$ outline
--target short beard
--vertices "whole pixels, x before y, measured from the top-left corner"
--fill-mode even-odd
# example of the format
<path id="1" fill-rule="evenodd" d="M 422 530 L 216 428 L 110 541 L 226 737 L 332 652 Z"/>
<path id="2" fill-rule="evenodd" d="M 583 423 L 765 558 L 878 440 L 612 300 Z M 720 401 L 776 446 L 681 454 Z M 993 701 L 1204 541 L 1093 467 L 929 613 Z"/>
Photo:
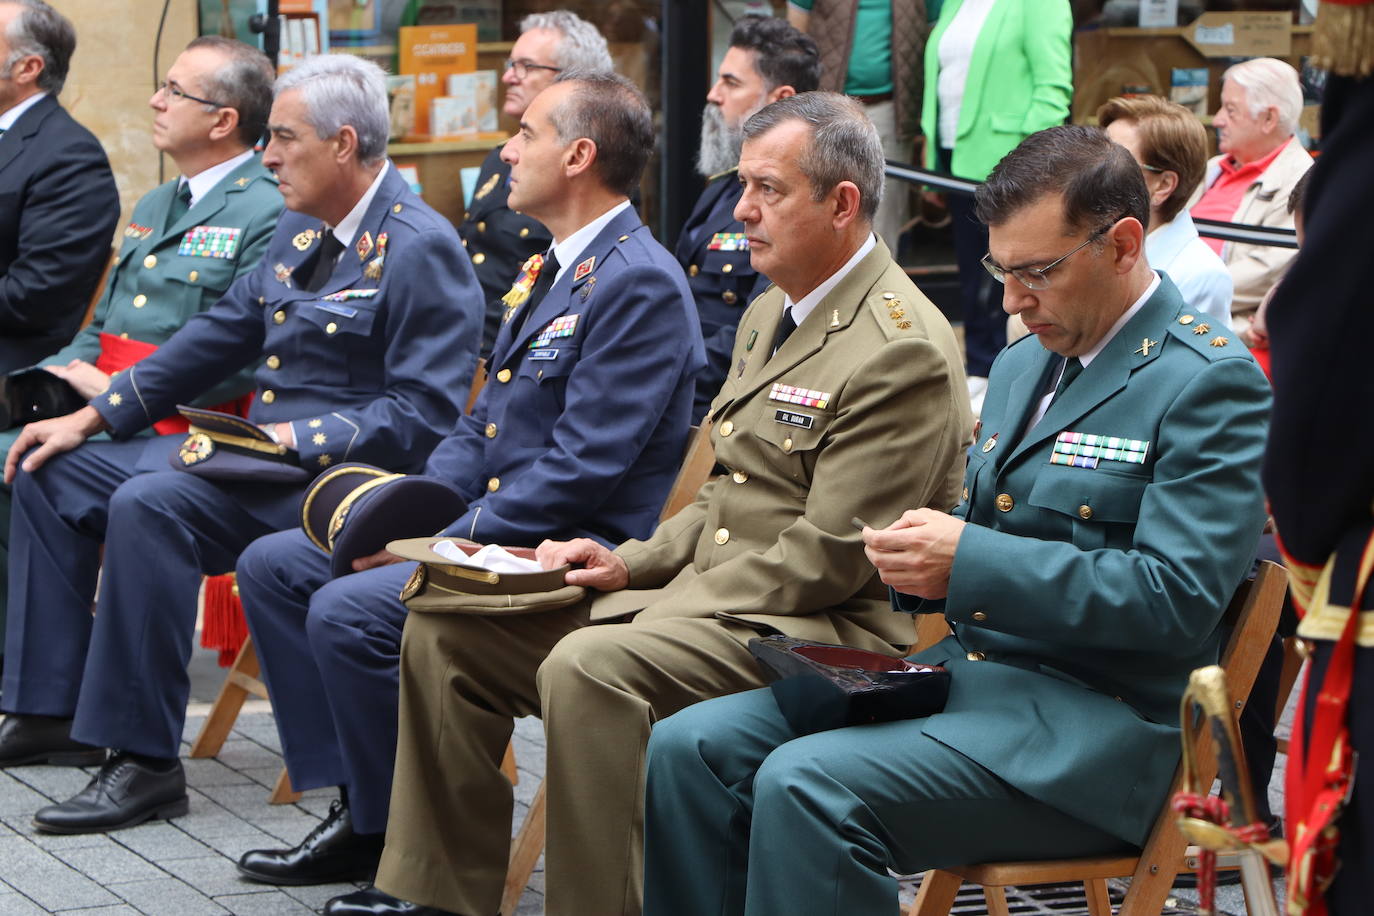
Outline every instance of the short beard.
<path id="1" fill-rule="evenodd" d="M 742 123 L 733 129 L 725 123 L 719 106 L 708 102 L 703 111 L 699 150 L 697 160 L 697 171 L 704 177 L 709 177 L 737 166 L 742 149 L 743 137 Z"/>

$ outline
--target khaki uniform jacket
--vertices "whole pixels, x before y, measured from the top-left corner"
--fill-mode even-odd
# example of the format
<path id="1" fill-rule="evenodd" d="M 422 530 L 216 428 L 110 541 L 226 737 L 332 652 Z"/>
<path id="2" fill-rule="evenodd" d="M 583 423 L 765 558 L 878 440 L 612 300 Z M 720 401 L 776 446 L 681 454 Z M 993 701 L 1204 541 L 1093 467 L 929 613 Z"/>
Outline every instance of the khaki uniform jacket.
<path id="1" fill-rule="evenodd" d="M 769 352 L 781 315 L 783 292 L 772 286 L 742 316 L 728 378 L 712 406 L 712 443 L 726 473 L 704 486 L 694 503 L 661 525 L 648 541 L 628 541 L 616 550 L 630 568 L 630 588 L 598 597 L 590 608 L 593 621 L 640 610 L 640 619 L 719 616 L 808 639 L 888 650 L 913 642 L 914 630 L 909 616 L 891 613 L 886 590 L 867 559 L 853 517 L 886 527 L 906 509 L 927 506 L 948 511 L 957 501 L 971 421 L 961 357 L 948 322 L 893 261 L 884 243 L 880 242 L 803 321 L 771 358 Z M 784 402 L 778 385 L 810 390 L 812 404 Z"/>
<path id="2" fill-rule="evenodd" d="M 1246 191 L 1232 219 L 1234 223 L 1275 228 L 1294 228 L 1294 218 L 1287 208 L 1288 198 L 1294 186 L 1314 162 L 1296 137 L 1292 137 L 1265 171 Z M 1232 301 L 1232 326 L 1238 332 L 1245 331 L 1265 294 L 1278 282 L 1296 254 L 1296 250 L 1263 245 L 1226 242 L 1220 253 L 1234 280 L 1234 293 Z M 1221 155 L 1210 159 L 1201 189 L 1209 188 L 1219 175 Z M 1191 206 L 1205 190 L 1196 195 Z"/>

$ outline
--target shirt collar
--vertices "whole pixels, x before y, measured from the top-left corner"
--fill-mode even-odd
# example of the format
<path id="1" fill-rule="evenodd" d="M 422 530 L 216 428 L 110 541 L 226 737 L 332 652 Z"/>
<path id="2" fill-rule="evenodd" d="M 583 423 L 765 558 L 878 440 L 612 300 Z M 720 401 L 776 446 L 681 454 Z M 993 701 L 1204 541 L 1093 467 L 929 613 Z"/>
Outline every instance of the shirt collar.
<path id="1" fill-rule="evenodd" d="M 189 185 L 191 197 L 190 205 L 194 207 L 202 198 L 222 180 L 254 155 L 254 151 L 250 149 L 229 159 L 205 169 L 193 176 L 187 177 L 183 176 L 178 186 L 179 191 L 182 184 Z"/>
<path id="2" fill-rule="evenodd" d="M 793 321 L 799 326 L 815 308 L 857 265 L 860 261 L 876 247 L 876 239 L 871 232 L 866 240 L 846 263 L 798 302 L 794 302 L 784 293 L 784 309 L 791 308 Z"/>
<path id="3" fill-rule="evenodd" d="M 1161 282 L 1159 274 L 1152 270 L 1152 281 L 1141 296 L 1114 324 L 1098 343 L 1088 352 L 1077 357 L 1085 369 L 1095 359 L 1117 334 L 1154 294 Z"/>
<path id="4" fill-rule="evenodd" d="M 626 199 L 601 215 L 577 230 L 566 239 L 561 241 L 555 240 L 550 249 L 558 258 L 559 270 L 555 277 L 555 283 L 609 223 L 620 213 L 630 207 L 630 201 Z"/>
<path id="5" fill-rule="evenodd" d="M 0 129 L 8 130 L 13 127 L 23 113 L 47 96 L 48 92 L 39 92 L 29 97 L 0 114 Z"/>
<path id="6" fill-rule="evenodd" d="M 1280 145 L 1268 155 L 1249 163 L 1241 164 L 1230 155 L 1223 156 L 1219 163 L 1223 171 L 1229 174 L 1259 174 L 1264 172 L 1290 143 L 1294 138 L 1290 137 L 1288 141 Z"/>
<path id="7" fill-rule="evenodd" d="M 390 168 L 390 161 L 385 161 L 371 185 L 355 205 L 333 230 L 334 236 L 342 245 L 346 249 L 350 247 L 358 231 L 370 205 L 377 193 Z"/>

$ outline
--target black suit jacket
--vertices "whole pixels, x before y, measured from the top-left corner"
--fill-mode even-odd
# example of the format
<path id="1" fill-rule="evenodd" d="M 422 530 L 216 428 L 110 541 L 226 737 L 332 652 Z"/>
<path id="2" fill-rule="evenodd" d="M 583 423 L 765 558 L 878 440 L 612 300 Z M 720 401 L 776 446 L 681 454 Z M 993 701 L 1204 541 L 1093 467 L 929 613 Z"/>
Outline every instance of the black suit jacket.
<path id="1" fill-rule="evenodd" d="M 106 154 L 97 139 L 69 115 L 51 95 L 26 110 L 6 133 L 0 135 L 0 374 L 31 365 L 64 346 L 75 334 L 111 253 L 113 234 L 119 214 L 119 197 Z"/>

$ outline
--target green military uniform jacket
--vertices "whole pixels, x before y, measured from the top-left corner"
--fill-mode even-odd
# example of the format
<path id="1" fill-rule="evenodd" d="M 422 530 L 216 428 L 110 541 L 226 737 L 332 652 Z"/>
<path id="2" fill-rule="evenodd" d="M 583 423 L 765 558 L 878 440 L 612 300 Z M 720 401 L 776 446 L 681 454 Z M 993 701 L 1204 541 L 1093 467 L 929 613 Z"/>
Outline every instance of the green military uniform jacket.
<path id="1" fill-rule="evenodd" d="M 758 298 L 740 320 L 730 372 L 710 411 L 715 457 L 727 472 L 704 486 L 694 503 L 660 525 L 649 541 L 629 541 L 616 549 L 630 570 L 630 588 L 598 597 L 591 606 L 592 619 L 604 619 L 643 608 L 638 620 L 674 617 L 724 617 L 810 639 L 889 651 L 914 641 L 911 620 L 891 614 L 885 590 L 865 556 L 854 516 L 885 527 L 909 507 L 951 508 L 957 498 L 963 448 L 971 426 L 962 362 L 954 335 L 938 309 L 916 289 L 880 240 L 769 358 L 785 296 L 774 286 Z"/>
<path id="2" fill-rule="evenodd" d="M 178 189 L 179 178 L 162 184 L 145 195 L 135 207 L 92 321 L 68 345 L 41 364 L 65 364 L 75 358 L 94 364 L 100 352 L 100 332 L 160 346 L 190 318 L 216 302 L 237 278 L 249 272 L 259 261 L 274 230 L 283 204 L 275 179 L 256 154 L 218 182 L 171 226 L 166 220 Z M 217 405 L 253 390 L 253 367 L 246 367 L 196 400 L 197 405 Z"/>
<path id="3" fill-rule="evenodd" d="M 1025 435 L 1021 433 L 1063 361 L 1029 336 L 1008 347 L 993 365 L 979 433 L 971 450 L 959 515 L 969 522 L 959 541 L 946 600 L 932 603 L 897 594 L 899 610 L 943 611 L 955 634 L 916 657 L 950 667 L 953 685 L 945 711 L 921 722 L 924 733 L 961 752 L 1032 797 L 1135 844 L 1142 844 L 1161 806 L 1180 754 L 1178 705 L 1190 670 L 1217 661 L 1220 615 L 1251 564 L 1265 514 L 1259 476 L 1270 402 L 1269 386 L 1244 347 L 1200 312 L 1189 311 L 1166 276 L 1156 291 Z M 1063 443 L 1089 466 L 1051 463 L 1061 433 L 1115 437 L 1136 442 L 1092 460 L 1090 445 Z"/>

